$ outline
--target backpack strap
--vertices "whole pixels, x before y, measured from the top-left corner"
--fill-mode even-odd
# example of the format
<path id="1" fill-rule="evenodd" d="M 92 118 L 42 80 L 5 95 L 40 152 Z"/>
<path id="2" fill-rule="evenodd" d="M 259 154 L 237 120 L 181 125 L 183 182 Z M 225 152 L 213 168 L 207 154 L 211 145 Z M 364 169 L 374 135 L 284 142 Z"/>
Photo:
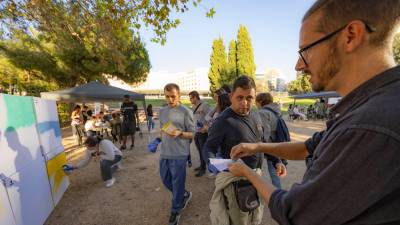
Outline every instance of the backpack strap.
<path id="1" fill-rule="evenodd" d="M 200 103 L 195 109 L 193 112 L 193 114 L 195 114 L 201 105 L 202 103 L 201 101 Z"/>

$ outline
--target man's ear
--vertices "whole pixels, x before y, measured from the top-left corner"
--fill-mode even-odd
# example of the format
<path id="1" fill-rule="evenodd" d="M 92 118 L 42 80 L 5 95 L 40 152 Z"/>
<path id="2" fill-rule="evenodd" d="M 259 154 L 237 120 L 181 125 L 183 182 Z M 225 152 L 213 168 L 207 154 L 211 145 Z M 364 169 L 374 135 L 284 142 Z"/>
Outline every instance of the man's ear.
<path id="1" fill-rule="evenodd" d="M 355 20 L 351 22 L 350 22 L 344 30 L 345 41 L 344 46 L 344 51 L 348 53 L 354 52 L 357 49 L 366 41 L 366 37 L 368 33 L 367 30 L 365 23 L 359 20 Z"/>

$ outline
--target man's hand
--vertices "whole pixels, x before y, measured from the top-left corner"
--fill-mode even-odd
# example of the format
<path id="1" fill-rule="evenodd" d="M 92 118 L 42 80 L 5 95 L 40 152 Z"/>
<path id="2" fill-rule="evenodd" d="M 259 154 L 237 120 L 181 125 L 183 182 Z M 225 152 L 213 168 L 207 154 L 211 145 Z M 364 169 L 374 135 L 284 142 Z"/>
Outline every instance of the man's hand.
<path id="1" fill-rule="evenodd" d="M 238 177 L 247 177 L 249 173 L 251 173 L 252 172 L 250 168 L 246 165 L 245 164 L 240 162 L 236 162 L 236 163 L 229 164 L 229 172 L 230 172 L 234 175 Z"/>
<path id="2" fill-rule="evenodd" d="M 201 133 L 207 133 L 208 129 L 208 127 L 209 126 L 205 125 L 198 131 Z"/>
<path id="3" fill-rule="evenodd" d="M 177 138 L 181 136 L 182 134 L 183 136 L 183 131 L 177 129 L 171 132 L 166 132 L 168 135 L 174 138 Z"/>
<path id="4" fill-rule="evenodd" d="M 285 177 L 287 174 L 286 166 L 282 163 L 277 163 L 276 166 L 276 170 L 277 176 L 281 177 Z"/>
<path id="5" fill-rule="evenodd" d="M 230 155 L 231 159 L 236 160 L 243 157 L 252 155 L 256 153 L 257 145 L 256 143 L 242 143 L 232 147 Z"/>

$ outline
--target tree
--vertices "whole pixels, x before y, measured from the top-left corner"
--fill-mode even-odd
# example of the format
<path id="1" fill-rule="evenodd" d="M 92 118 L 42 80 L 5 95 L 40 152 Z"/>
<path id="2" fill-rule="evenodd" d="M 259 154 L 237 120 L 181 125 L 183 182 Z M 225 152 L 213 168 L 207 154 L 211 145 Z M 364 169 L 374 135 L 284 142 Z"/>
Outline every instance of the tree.
<path id="1" fill-rule="evenodd" d="M 254 79 L 255 81 L 255 76 L 256 66 L 254 62 L 254 59 L 253 50 L 250 37 L 246 27 L 242 24 L 239 28 L 237 36 L 237 66 L 238 74 L 236 75 L 248 75 Z"/>
<path id="2" fill-rule="evenodd" d="M 238 72 L 237 63 L 237 43 L 235 40 L 231 40 L 229 44 L 228 60 L 226 77 L 225 79 L 225 83 L 229 84 L 233 83 L 233 82 L 237 76 Z"/>
<path id="3" fill-rule="evenodd" d="M 0 56 L 0 89 L 4 90 L 7 93 L 12 94 L 16 94 L 16 93 L 20 94 L 25 93 L 32 96 L 39 96 L 41 92 L 51 90 L 55 90 L 59 87 L 54 83 L 48 82 L 42 79 L 40 73 L 37 71 L 32 71 L 22 70 L 14 66 L 7 58 Z"/>
<path id="4" fill-rule="evenodd" d="M 171 18 L 173 13 L 184 13 L 188 11 L 190 3 L 195 7 L 201 4 L 201 0 L 157 0 L 153 1 L 145 0 L 136 1 L 128 0 L 59 0 L 46 1 L 26 0 L 5 0 L 0 2 L 0 18 L 2 22 L 0 33 L 5 34 L 12 28 L 14 28 L 26 30 L 29 26 L 33 24 L 38 27 L 56 32 L 57 30 L 49 26 L 69 16 L 75 17 L 79 17 L 80 30 L 75 28 L 76 21 L 69 20 L 65 20 L 63 24 L 65 29 L 69 30 L 75 37 L 80 38 L 82 33 L 89 32 L 101 33 L 101 36 L 106 39 L 113 36 L 113 29 L 127 28 L 137 34 L 143 25 L 154 30 L 155 36 L 152 41 L 166 43 L 166 35 L 169 30 L 175 28 L 180 24 L 180 20 Z M 207 9 L 206 14 L 207 17 L 213 17 L 216 11 L 212 8 L 208 9 L 204 6 L 201 7 Z M 59 18 L 53 16 L 54 14 L 63 16 Z"/>
<path id="5" fill-rule="evenodd" d="M 306 74 L 301 74 L 296 80 L 292 81 L 288 84 L 288 92 L 293 95 L 294 94 L 301 94 L 311 92 L 311 84 L 309 80 L 310 78 L 310 76 Z"/>
<path id="6" fill-rule="evenodd" d="M 227 66 L 225 48 L 222 37 L 213 41 L 212 50 L 212 52 L 210 58 L 210 67 L 209 71 L 208 76 L 210 83 L 210 88 L 212 92 L 213 92 L 218 89 L 221 85 L 221 79 L 226 73 L 226 68 Z"/>
<path id="7" fill-rule="evenodd" d="M 155 36 L 152 40 L 164 44 L 166 40 L 166 33 L 171 29 L 176 27 L 179 23 L 179 19 L 171 19 L 171 13 L 174 11 L 182 13 L 188 11 L 188 4 L 192 2 L 196 7 L 200 0 L 152 1 L 144 0 L 140 1 L 118 0 L 60 0 L 46 1 L 24 0 L 7 0 L 0 2 L 0 17 L 2 24 L 0 31 L 2 42 L 0 46 L 0 54 L 8 58 L 13 65 L 25 70 L 38 70 L 46 78 L 56 82 L 61 86 L 70 86 L 96 79 L 104 82 L 104 74 L 110 74 L 130 83 L 145 81 L 150 68 L 150 64 L 147 51 L 139 36 L 140 29 L 142 25 L 153 29 Z M 206 15 L 211 18 L 215 12 L 212 8 Z"/>
<path id="8" fill-rule="evenodd" d="M 397 34 L 396 35 L 394 41 L 393 48 L 394 54 L 394 58 L 397 64 L 400 64 L 400 33 L 399 33 Z"/>

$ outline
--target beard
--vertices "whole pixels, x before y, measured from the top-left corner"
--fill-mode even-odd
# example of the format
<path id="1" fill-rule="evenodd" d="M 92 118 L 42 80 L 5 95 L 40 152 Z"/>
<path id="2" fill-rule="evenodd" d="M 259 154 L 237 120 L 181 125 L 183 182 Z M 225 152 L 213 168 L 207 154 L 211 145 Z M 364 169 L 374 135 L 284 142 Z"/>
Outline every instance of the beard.
<path id="1" fill-rule="evenodd" d="M 322 65 L 321 69 L 314 74 L 314 76 L 317 76 L 317 80 L 312 83 L 312 90 L 316 92 L 325 91 L 330 91 L 327 88 L 330 82 L 336 75 L 339 71 L 341 67 L 341 62 L 338 55 L 336 45 L 336 41 L 335 41 L 330 45 L 329 52 L 329 53 L 325 59 L 325 61 L 320 65 Z M 306 71 L 310 74 L 312 73 L 308 71 Z"/>

